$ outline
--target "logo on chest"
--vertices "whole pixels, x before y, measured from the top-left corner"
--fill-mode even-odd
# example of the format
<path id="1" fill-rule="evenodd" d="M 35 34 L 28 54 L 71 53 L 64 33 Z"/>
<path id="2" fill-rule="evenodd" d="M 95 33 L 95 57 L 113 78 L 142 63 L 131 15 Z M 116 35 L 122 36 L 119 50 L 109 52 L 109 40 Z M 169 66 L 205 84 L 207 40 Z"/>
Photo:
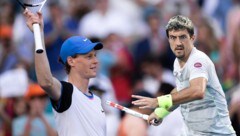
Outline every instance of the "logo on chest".
<path id="1" fill-rule="evenodd" d="M 194 65 L 194 67 L 198 68 L 202 67 L 202 64 L 200 62 L 196 62 Z"/>

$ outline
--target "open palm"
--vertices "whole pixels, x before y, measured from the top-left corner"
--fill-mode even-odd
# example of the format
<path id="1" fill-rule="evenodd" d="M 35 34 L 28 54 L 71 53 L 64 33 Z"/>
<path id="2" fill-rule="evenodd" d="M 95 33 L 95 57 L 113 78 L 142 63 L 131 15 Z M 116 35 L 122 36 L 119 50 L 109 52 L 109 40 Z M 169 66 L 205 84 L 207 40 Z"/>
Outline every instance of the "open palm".
<path id="1" fill-rule="evenodd" d="M 137 99 L 139 100 L 132 101 L 132 104 L 138 106 L 139 106 L 140 109 L 153 109 L 157 107 L 158 107 L 158 103 L 157 98 L 152 98 L 136 95 L 132 95 L 132 97 Z"/>

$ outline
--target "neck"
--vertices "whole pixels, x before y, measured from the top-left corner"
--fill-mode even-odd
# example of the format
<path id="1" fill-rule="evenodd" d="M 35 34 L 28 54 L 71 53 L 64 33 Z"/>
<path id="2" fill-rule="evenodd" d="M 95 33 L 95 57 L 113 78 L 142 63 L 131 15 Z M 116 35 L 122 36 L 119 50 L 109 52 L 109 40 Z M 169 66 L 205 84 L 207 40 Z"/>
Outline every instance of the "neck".
<path id="1" fill-rule="evenodd" d="M 77 74 L 72 74 L 70 73 L 68 77 L 68 82 L 72 83 L 73 85 L 77 87 L 80 91 L 84 93 L 88 93 L 88 87 L 89 79 L 84 78 L 80 76 Z"/>

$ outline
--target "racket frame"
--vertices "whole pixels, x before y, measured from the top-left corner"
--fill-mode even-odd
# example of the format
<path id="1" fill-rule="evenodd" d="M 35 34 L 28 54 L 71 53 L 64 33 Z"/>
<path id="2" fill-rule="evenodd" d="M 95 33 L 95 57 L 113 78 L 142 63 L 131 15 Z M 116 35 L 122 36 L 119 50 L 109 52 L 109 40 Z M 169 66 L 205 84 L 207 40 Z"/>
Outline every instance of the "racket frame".
<path id="1" fill-rule="evenodd" d="M 33 25 L 33 29 L 35 44 L 35 52 L 38 53 L 42 53 L 44 50 L 43 45 L 43 41 L 42 39 L 40 25 L 38 23 L 34 23 Z M 48 0 L 42 0 L 44 1 L 35 4 L 23 3 L 19 0 L 16 0 L 19 4 L 24 10 L 28 10 L 27 6 L 28 7 L 35 7 L 40 6 L 39 10 L 37 11 L 40 12 L 41 12 L 42 8 L 46 2 Z"/>

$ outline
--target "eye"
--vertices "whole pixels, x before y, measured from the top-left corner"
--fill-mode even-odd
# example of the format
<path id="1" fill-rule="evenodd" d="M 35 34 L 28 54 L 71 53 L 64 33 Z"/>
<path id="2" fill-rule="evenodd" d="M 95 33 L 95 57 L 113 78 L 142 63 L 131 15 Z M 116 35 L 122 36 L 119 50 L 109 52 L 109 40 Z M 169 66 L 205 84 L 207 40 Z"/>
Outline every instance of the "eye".
<path id="1" fill-rule="evenodd" d="M 181 35 L 179 38 L 182 40 L 186 39 L 188 37 L 185 35 Z"/>
<path id="2" fill-rule="evenodd" d="M 92 55 L 87 55 L 86 57 L 87 59 L 91 59 L 92 57 Z"/>
<path id="3" fill-rule="evenodd" d="M 170 41 L 171 40 L 175 40 L 177 38 L 174 36 L 169 36 Z"/>

